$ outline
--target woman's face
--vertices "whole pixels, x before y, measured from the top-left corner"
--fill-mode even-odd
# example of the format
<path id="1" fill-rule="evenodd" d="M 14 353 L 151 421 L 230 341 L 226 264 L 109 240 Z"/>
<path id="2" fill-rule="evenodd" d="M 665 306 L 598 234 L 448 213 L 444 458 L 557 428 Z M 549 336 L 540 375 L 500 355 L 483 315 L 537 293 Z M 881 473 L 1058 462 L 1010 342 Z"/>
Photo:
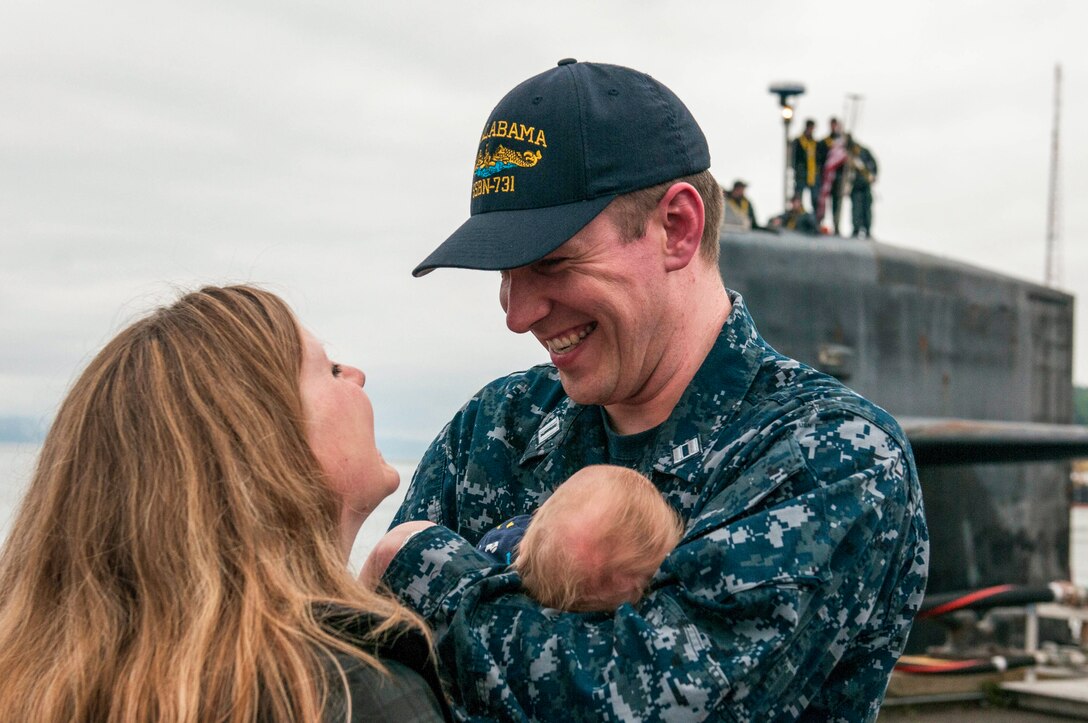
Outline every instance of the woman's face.
<path id="1" fill-rule="evenodd" d="M 386 497 L 396 489 L 399 483 L 399 473 L 384 460 L 376 445 L 372 405 L 364 390 L 365 376 L 360 369 L 330 361 L 321 343 L 307 329 L 301 329 L 303 352 L 301 368 L 300 390 L 305 417 L 307 441 L 334 491 L 343 501 L 342 521 L 347 522 L 355 518 L 359 523 Z"/>

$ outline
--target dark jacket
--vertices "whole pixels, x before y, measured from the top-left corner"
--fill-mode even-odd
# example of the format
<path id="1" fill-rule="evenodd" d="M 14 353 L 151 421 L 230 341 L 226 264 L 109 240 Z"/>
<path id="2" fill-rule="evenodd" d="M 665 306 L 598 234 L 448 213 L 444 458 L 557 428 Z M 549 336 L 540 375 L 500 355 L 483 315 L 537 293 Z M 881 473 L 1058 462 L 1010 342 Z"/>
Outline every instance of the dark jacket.
<path id="1" fill-rule="evenodd" d="M 392 723 L 435 723 L 453 720 L 442 692 L 436 668 L 426 638 L 416 630 L 409 629 L 376 645 L 366 641 L 367 633 L 381 621 L 372 615 L 341 609 L 330 609 L 319 614 L 328 632 L 375 655 L 388 668 L 388 675 L 339 652 L 334 654 L 346 677 L 351 704 L 351 717 L 347 718 L 347 701 L 344 697 L 340 674 L 329 661 L 329 698 L 324 717 L 325 723 L 388 721 Z"/>
<path id="2" fill-rule="evenodd" d="M 776 226 L 783 229 L 794 230 L 801 233 L 816 235 L 819 232 L 818 225 L 813 214 L 807 212 L 789 210 L 776 217 Z"/>
<path id="3" fill-rule="evenodd" d="M 807 138 L 803 135 L 794 139 L 791 143 L 791 159 L 796 186 L 814 187 L 819 185 L 819 177 L 818 172 L 820 164 L 818 157 L 819 142 L 813 138 Z"/>
<path id="4" fill-rule="evenodd" d="M 852 186 L 855 191 L 863 192 L 868 191 L 877 175 L 878 171 L 877 161 L 868 148 L 855 142 L 849 150 L 851 162 L 854 170 Z"/>

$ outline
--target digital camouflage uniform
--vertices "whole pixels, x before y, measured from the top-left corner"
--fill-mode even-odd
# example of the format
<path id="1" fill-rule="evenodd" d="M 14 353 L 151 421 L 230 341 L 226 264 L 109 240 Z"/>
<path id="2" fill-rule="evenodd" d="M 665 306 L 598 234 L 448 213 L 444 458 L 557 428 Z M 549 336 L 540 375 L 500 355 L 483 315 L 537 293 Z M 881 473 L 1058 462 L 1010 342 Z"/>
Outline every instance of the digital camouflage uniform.
<path id="1" fill-rule="evenodd" d="M 396 520 L 428 519 L 443 524 L 414 535 L 395 557 L 383 580 L 436 629 L 442 666 L 451 681 L 457 715 L 471 720 L 658 721 L 873 720 L 924 593 L 928 559 L 928 541 L 917 475 L 907 443 L 893 418 L 830 378 L 773 351 L 759 335 L 739 296 L 731 292 L 734 308 L 710 354 L 638 465 L 686 520 L 685 537 L 654 577 L 649 594 L 635 607 L 624 604 L 614 614 L 562 612 L 543 608 L 519 591 L 519 578 L 472 547 L 483 534 L 501 521 L 533 510 L 564 480 L 584 465 L 609 462 L 603 417 L 598 408 L 576 405 L 564 394 L 555 368 L 546 364 L 493 382 L 471 399 L 433 443 L 421 463 Z"/>

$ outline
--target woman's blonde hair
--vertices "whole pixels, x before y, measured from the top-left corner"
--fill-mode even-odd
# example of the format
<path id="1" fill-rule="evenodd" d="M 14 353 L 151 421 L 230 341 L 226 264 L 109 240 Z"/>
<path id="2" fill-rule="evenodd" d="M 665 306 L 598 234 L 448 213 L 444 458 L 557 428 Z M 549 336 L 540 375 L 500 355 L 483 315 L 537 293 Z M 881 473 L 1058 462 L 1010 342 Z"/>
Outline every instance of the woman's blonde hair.
<path id="1" fill-rule="evenodd" d="M 395 601 L 364 589 L 352 579 L 338 544 L 339 505 L 305 440 L 299 381 L 302 347 L 297 320 L 281 298 L 252 286 L 203 288 L 131 325 L 106 345 L 74 383 L 45 440 L 36 469 L 0 557 L 0 702 L 4 719 L 43 721 L 276 721 L 320 719 L 329 689 L 327 672 L 338 654 L 381 668 L 376 658 L 328 633 L 321 624 L 320 611 L 336 605 L 371 613 L 384 621 L 362 645 L 422 624 Z"/>

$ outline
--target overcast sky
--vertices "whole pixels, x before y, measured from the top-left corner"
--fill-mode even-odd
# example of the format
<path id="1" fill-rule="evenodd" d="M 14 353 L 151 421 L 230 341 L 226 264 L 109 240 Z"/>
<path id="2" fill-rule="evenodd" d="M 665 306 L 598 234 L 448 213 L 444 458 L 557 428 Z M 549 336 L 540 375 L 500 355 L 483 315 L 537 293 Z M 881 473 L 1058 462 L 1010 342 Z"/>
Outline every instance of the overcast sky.
<path id="1" fill-rule="evenodd" d="M 497 273 L 444 270 L 413 280 L 411 268 L 467 217 L 476 140 L 492 107 L 512 86 L 567 57 L 628 65 L 655 75 L 685 100 L 708 135 L 715 173 L 723 184 L 743 176 L 761 221 L 776 211 L 781 199 L 781 126 L 770 82 L 793 79 L 807 85 L 797 116 L 817 118 L 819 136 L 851 92 L 864 96 L 855 132 L 880 160 L 873 234 L 883 242 L 919 249 L 1035 281 L 1043 278 L 1054 64 L 1063 64 L 1062 167 L 1064 289 L 1088 294 L 1088 216 L 1077 201 L 1088 193 L 1088 53 L 1085 49 L 1086 2 L 743 2 L 574 2 L 518 3 L 220 0 L 205 2 L 4 0 L 0 19 L 0 415 L 51 416 L 73 376 L 118 328 L 157 303 L 204 282 L 259 282 L 284 295 L 337 358 L 365 369 L 381 436 L 429 439 L 470 394 L 494 376 L 546 360 L 534 341 L 507 332 L 497 301 Z M 1075 380 L 1088 385 L 1088 327 L 1079 320 Z"/>

